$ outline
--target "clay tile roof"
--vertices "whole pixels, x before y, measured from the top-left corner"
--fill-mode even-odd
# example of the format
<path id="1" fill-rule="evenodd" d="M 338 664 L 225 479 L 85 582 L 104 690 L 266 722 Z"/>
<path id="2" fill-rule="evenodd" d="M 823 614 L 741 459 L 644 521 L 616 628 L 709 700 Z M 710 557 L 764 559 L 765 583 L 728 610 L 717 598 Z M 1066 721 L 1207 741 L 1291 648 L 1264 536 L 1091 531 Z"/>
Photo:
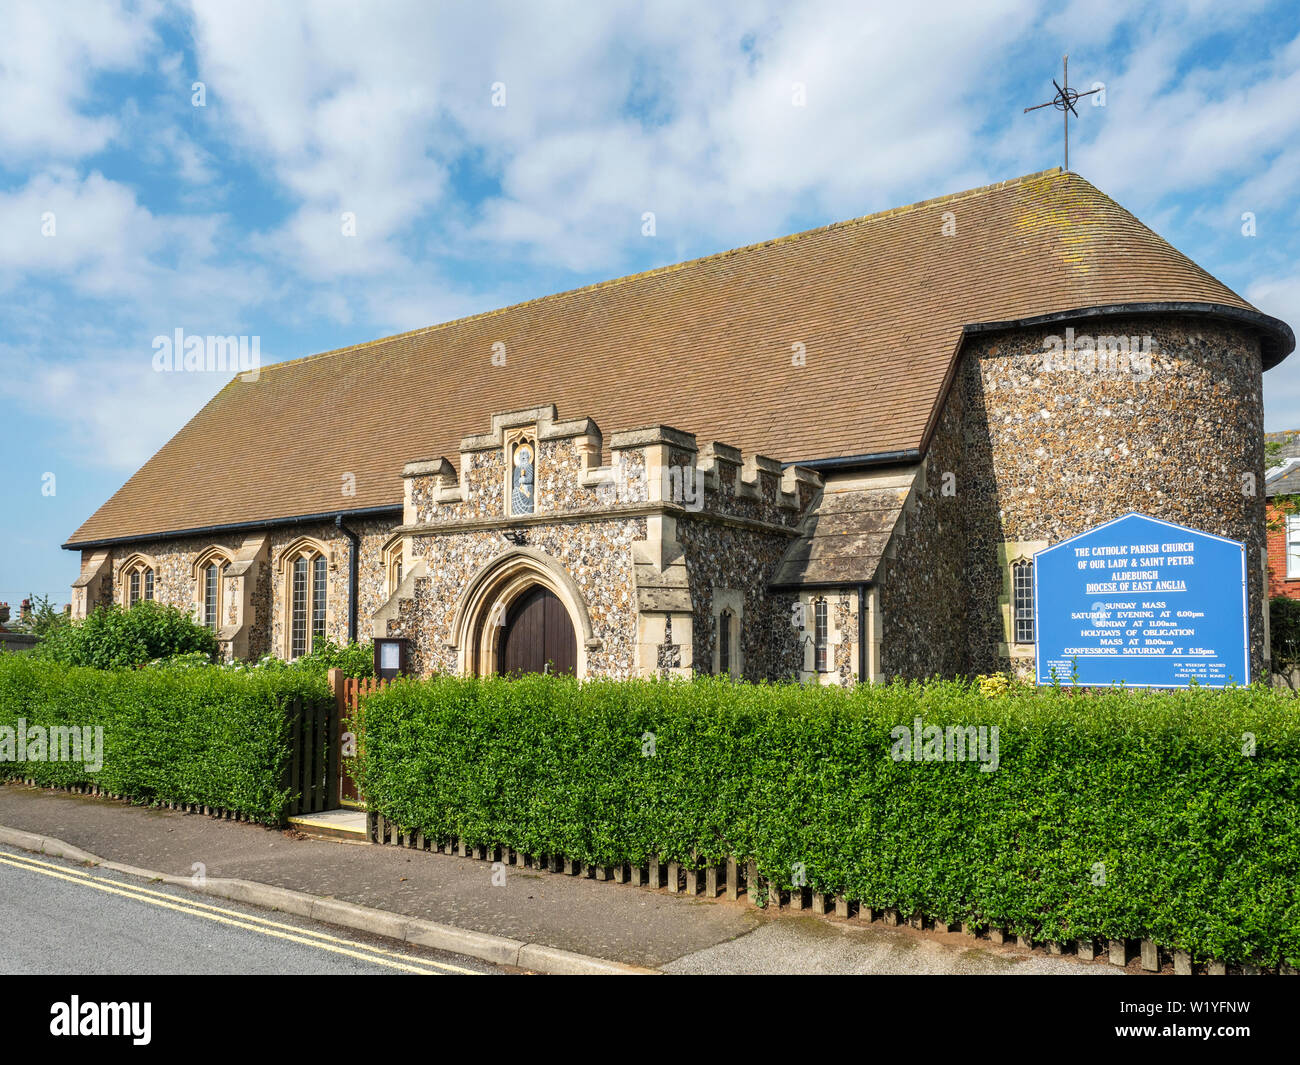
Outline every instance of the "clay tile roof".
<path id="1" fill-rule="evenodd" d="M 966 326 L 1111 305 L 1182 302 L 1229 310 L 1261 327 L 1267 361 L 1280 361 L 1294 344 L 1286 325 L 1263 316 L 1082 178 L 1056 169 L 340 350 L 264 367 L 256 384 L 233 380 L 72 536 L 68 546 L 160 533 L 401 504 L 403 463 L 445 455 L 458 464 L 461 437 L 486 431 L 492 414 L 555 403 L 561 418 L 592 417 L 606 434 L 654 422 L 792 462 L 922 448 Z M 490 357 L 497 341 L 506 344 L 506 367 L 494 367 Z M 341 495 L 343 474 L 356 474 L 356 496 Z M 792 344 L 805 345 L 807 366 L 792 366 Z M 942 235 L 946 212 L 952 212 L 956 235 Z"/>

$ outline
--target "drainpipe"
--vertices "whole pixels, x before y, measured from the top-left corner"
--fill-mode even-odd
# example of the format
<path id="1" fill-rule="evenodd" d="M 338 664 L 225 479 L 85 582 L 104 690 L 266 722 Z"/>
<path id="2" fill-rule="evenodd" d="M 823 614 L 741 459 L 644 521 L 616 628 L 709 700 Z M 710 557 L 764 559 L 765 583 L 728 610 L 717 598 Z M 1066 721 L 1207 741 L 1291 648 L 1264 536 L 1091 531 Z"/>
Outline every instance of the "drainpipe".
<path id="1" fill-rule="evenodd" d="M 857 589 L 858 606 L 859 668 L 858 674 L 860 683 L 868 682 L 867 664 L 868 660 L 867 647 L 868 635 L 866 631 L 866 585 L 859 583 Z"/>
<path id="2" fill-rule="evenodd" d="M 349 557 L 349 590 L 347 643 L 355 643 L 357 636 L 359 582 L 359 557 L 360 537 L 352 530 L 344 525 L 344 516 L 340 514 L 335 517 L 336 528 L 350 540 Z"/>

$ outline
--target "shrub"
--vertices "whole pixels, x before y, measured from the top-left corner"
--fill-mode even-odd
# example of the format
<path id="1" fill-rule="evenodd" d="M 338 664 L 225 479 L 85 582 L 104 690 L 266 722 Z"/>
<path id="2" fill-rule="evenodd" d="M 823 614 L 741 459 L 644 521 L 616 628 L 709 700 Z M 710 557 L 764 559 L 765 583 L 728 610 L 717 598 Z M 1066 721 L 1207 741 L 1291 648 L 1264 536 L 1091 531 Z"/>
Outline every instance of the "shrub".
<path id="1" fill-rule="evenodd" d="M 140 666 L 153 660 L 179 654 L 202 653 L 212 660 L 218 651 L 215 636 L 208 628 L 198 624 L 184 610 L 152 601 L 141 601 L 127 611 L 115 605 L 99 608 L 82 621 L 51 630 L 36 650 L 37 657 L 60 664 L 106 669 Z"/>
<path id="2" fill-rule="evenodd" d="M 369 807 L 404 829 L 603 865 L 642 863 L 650 856 L 701 866 L 734 857 L 755 860 L 762 875 L 789 889 L 801 867 L 810 888 L 880 908 L 1005 929 L 1041 940 L 1148 937 L 1202 959 L 1300 962 L 1300 718 L 1295 697 L 1260 687 L 1176 692 L 1055 690 L 1018 686 L 992 699 L 976 685 L 945 683 L 832 688 L 791 685 L 737 685 L 724 680 L 612 682 L 529 677 L 517 681 L 461 679 L 403 680 L 365 700 L 362 777 Z M 920 717 L 925 726 L 997 726 L 998 769 L 988 773 L 975 761 L 895 761 L 898 732 Z"/>
<path id="3" fill-rule="evenodd" d="M 356 642 L 341 646 L 328 639 L 317 639 L 310 654 L 295 661 L 302 668 L 317 669 L 324 673 L 333 668 L 340 668 L 345 676 L 353 678 L 368 678 L 374 676 L 374 656 L 373 643 L 360 644 Z"/>
<path id="4" fill-rule="evenodd" d="M 328 688 L 318 676 L 305 672 L 240 674 L 220 669 L 145 669 L 112 671 L 68 666 L 27 656 L 0 656 L 0 779 L 19 775 L 49 786 L 97 785 L 140 802 L 166 801 L 204 805 L 238 811 L 265 823 L 279 823 L 290 795 L 284 777 L 290 754 L 290 704 L 297 700 L 330 700 Z M 20 721 L 27 727 L 103 728 L 103 764 L 98 770 L 78 762 L 42 760 L 15 762 L 16 750 L 6 751 L 5 736 L 12 742 Z"/>
<path id="5" fill-rule="evenodd" d="M 332 668 L 340 668 L 346 677 L 365 678 L 373 676 L 373 645 L 352 643 L 341 646 L 328 640 L 319 640 L 311 653 L 292 660 L 286 660 L 274 655 L 265 655 L 255 663 L 237 663 L 229 667 L 238 670 L 265 671 L 307 671 L 325 677 Z"/>

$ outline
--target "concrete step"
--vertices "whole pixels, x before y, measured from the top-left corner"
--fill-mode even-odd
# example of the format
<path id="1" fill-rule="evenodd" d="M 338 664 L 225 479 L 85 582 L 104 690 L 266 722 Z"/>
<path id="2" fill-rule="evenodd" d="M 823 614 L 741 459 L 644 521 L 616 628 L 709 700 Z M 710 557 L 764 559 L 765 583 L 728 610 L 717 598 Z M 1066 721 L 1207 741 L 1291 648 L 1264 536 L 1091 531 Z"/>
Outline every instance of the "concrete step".
<path id="1" fill-rule="evenodd" d="M 313 814 L 293 816 L 288 819 L 290 827 L 308 837 L 327 841 L 369 844 L 366 829 L 366 815 L 364 811 L 352 809 L 337 809 Z"/>

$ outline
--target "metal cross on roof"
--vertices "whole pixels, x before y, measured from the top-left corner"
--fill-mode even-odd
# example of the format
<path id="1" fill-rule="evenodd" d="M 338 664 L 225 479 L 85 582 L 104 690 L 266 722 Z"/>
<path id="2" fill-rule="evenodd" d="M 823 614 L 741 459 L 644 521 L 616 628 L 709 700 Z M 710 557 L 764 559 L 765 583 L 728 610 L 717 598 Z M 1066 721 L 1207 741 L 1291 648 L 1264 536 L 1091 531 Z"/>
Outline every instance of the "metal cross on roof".
<path id="1" fill-rule="evenodd" d="M 1101 89 L 1094 89 L 1081 93 L 1070 88 L 1068 81 L 1068 53 L 1063 60 L 1063 86 L 1052 79 L 1057 92 L 1053 99 L 1045 103 L 1025 108 L 1023 113 L 1051 106 L 1063 112 L 1064 122 L 1064 149 L 1065 153 L 1064 168 L 1069 171 L 1068 152 L 1068 121 L 1071 113 L 1078 119 L 1079 115 L 1073 104 L 1080 98 L 1097 92 Z"/>

